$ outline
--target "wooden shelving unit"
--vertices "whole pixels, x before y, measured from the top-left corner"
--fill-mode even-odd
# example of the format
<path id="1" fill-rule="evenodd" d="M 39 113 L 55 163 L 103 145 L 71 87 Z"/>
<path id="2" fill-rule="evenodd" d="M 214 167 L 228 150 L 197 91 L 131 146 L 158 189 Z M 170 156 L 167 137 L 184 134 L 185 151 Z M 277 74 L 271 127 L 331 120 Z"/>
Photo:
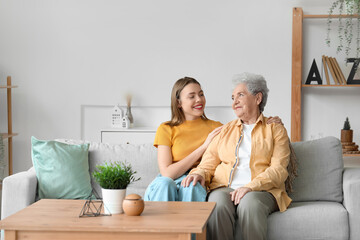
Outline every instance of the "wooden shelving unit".
<path id="1" fill-rule="evenodd" d="M 13 155 L 13 145 L 12 138 L 18 134 L 12 132 L 12 111 L 11 96 L 11 92 L 12 88 L 16 88 L 18 86 L 13 86 L 11 83 L 11 78 L 9 75 L 7 78 L 7 85 L 0 85 L 0 89 L 6 89 L 7 91 L 7 114 L 8 128 L 8 132 L 4 133 L 0 133 L 2 135 L 3 139 L 7 139 L 8 143 L 8 163 L 9 173 L 7 174 L 11 175 L 13 172 L 13 161 L 12 163 Z"/>
<path id="2" fill-rule="evenodd" d="M 301 135 L 301 118 L 302 100 L 301 98 L 302 88 L 329 88 L 360 87 L 360 85 L 306 85 L 302 83 L 303 76 L 302 75 L 303 53 L 303 20 L 307 18 L 314 18 L 325 19 L 330 16 L 326 14 L 320 15 L 312 15 L 304 14 L 302 8 L 297 8 L 293 8 L 293 16 L 292 49 L 292 71 L 291 104 L 291 142 L 297 142 L 302 140 Z M 357 18 L 357 15 L 331 15 L 330 18 Z M 352 154 L 348 156 L 360 156 L 360 154 Z"/>
<path id="3" fill-rule="evenodd" d="M 344 157 L 350 157 L 354 156 L 359 157 L 360 155 L 360 154 L 343 154 Z"/>

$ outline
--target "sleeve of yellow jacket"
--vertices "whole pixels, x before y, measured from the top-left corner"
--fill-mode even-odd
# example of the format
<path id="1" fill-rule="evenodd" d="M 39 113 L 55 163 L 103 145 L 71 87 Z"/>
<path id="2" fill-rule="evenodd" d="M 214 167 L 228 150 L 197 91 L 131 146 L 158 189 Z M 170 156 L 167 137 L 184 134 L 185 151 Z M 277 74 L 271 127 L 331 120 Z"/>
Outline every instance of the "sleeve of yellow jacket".
<path id="1" fill-rule="evenodd" d="M 280 124 L 274 124 L 273 127 L 273 153 L 271 157 L 270 166 L 264 171 L 258 174 L 252 178 L 251 182 L 245 185 L 245 187 L 249 187 L 254 191 L 266 191 L 275 188 L 280 188 L 284 183 L 288 175 L 287 167 L 289 162 L 290 155 L 289 140 L 286 129 Z"/>
<path id="2" fill-rule="evenodd" d="M 211 142 L 203 155 L 202 159 L 200 163 L 196 168 L 191 170 L 189 174 L 198 174 L 202 176 L 205 180 L 205 186 L 209 186 L 211 180 L 214 175 L 216 168 L 220 163 L 220 159 L 218 154 L 218 150 L 217 146 L 219 145 L 220 135 L 220 134 L 215 137 L 214 138 Z"/>

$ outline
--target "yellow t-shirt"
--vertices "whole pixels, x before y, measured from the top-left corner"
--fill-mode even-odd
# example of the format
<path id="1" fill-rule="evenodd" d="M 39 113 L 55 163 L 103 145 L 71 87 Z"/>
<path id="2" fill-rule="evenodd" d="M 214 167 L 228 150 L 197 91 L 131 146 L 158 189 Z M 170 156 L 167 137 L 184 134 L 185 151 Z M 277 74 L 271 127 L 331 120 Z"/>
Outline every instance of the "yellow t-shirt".
<path id="1" fill-rule="evenodd" d="M 199 119 L 190 121 L 186 121 L 180 125 L 172 127 L 163 123 L 158 127 L 155 138 L 154 145 L 156 148 L 159 145 L 165 145 L 170 147 L 172 153 L 173 163 L 181 160 L 187 156 L 203 144 L 207 137 L 209 133 L 219 126 L 223 125 L 219 122 L 211 120 L 204 120 L 200 118 Z M 198 165 L 200 161 L 200 158 L 194 165 L 194 167 Z"/>

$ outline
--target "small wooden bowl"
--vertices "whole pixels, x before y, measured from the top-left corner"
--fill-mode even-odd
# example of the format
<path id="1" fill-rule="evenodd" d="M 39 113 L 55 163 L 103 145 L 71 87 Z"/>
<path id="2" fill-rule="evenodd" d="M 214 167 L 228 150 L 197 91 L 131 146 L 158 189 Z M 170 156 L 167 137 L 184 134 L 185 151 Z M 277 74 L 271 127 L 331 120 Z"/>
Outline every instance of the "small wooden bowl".
<path id="1" fill-rule="evenodd" d="M 123 201 L 123 209 L 126 215 L 131 216 L 138 216 L 143 212 L 144 208 L 144 202 L 142 198 L 137 194 L 128 194 Z"/>

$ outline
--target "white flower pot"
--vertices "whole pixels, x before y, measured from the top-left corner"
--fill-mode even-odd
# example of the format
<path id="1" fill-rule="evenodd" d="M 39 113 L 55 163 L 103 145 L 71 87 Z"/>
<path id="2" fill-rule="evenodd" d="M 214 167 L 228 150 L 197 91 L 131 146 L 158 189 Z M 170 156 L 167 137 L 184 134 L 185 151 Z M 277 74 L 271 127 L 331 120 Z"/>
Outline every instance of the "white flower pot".
<path id="1" fill-rule="evenodd" d="M 126 195 L 126 189 L 102 189 L 102 195 L 103 199 L 104 207 L 105 214 L 116 214 L 123 213 L 122 203 Z"/>

